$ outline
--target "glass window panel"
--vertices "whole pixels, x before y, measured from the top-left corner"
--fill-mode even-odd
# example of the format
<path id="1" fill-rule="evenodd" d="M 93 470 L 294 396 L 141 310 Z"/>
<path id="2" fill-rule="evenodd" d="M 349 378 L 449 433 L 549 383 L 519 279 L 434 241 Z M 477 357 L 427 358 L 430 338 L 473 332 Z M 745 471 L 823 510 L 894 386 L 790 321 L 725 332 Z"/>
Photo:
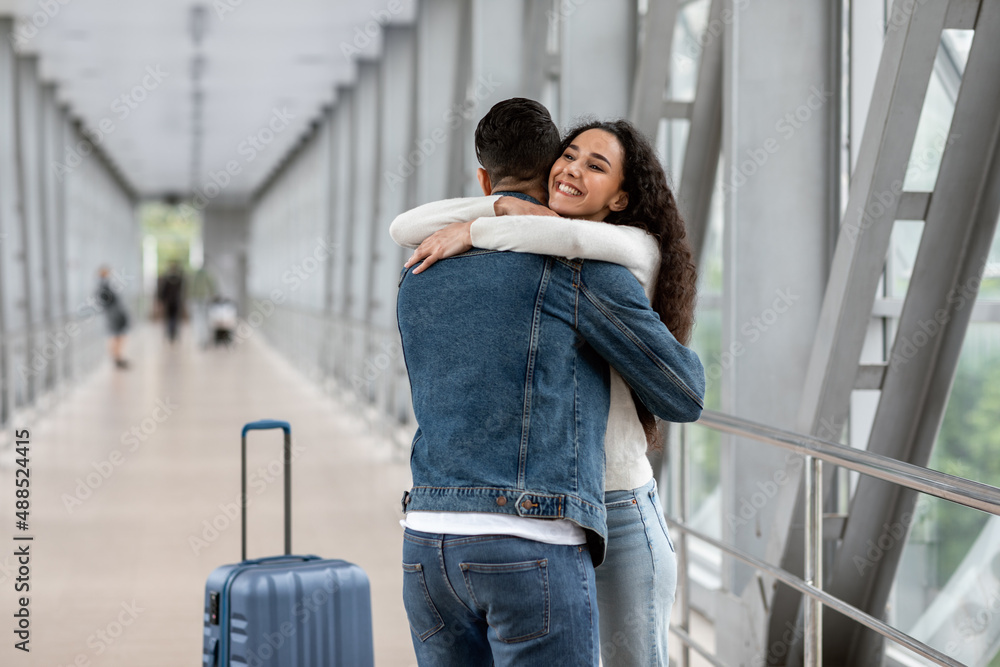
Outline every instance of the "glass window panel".
<path id="1" fill-rule="evenodd" d="M 960 74 L 964 72 L 973 38 L 974 34 L 974 30 L 965 30 L 949 29 L 942 32 L 942 44 L 947 54 L 951 59 Z"/>
<path id="2" fill-rule="evenodd" d="M 965 664 L 994 666 L 1000 663 L 996 656 L 1000 638 L 1000 573 L 996 565 L 1000 540 L 1000 519 L 940 499 L 924 496 L 919 501 L 913 516 L 911 533 L 902 557 L 890 604 L 890 622 L 920 640 Z M 960 533 L 961 539 L 949 541 L 947 537 Z M 924 660 L 905 664 L 932 664 Z"/>
<path id="3" fill-rule="evenodd" d="M 987 259 L 983 274 L 983 279 L 979 289 L 978 299 L 988 299 L 993 300 L 1000 299 L 1000 231 L 996 231 L 994 237 Z"/>
<path id="4" fill-rule="evenodd" d="M 931 468 L 958 475 L 1000 487 L 1000 457 L 996 457 L 996 448 L 1000 440 L 1000 323 L 971 323 L 968 328 L 949 401 L 930 463 Z"/>
<path id="5" fill-rule="evenodd" d="M 923 221 L 910 221 L 898 220 L 894 225 L 890 241 L 890 248 L 886 267 L 889 278 L 887 286 L 887 297 L 901 299 L 905 297 L 912 273 L 924 225 Z"/>
<path id="6" fill-rule="evenodd" d="M 722 317 L 721 302 L 723 271 L 723 258 L 722 239 L 723 225 L 720 163 L 715 190 L 709 216 L 709 228 L 699 266 L 698 301 L 695 326 L 691 346 L 698 354 L 706 369 L 706 385 L 705 408 L 717 410 L 721 409 L 721 388 L 724 369 L 721 358 L 722 340 Z M 720 479 L 720 433 L 710 428 L 690 428 L 689 435 L 691 463 L 691 501 L 694 512 L 715 498 Z M 716 531 L 721 530 L 716 521 L 702 528 Z"/>
<path id="7" fill-rule="evenodd" d="M 933 191 L 943 151 L 948 142 L 949 131 L 954 110 L 954 100 L 942 81 L 941 72 L 944 68 L 937 65 L 943 58 L 943 50 L 939 50 L 934 71 L 929 84 L 927 94 L 919 121 L 913 147 L 904 180 L 904 191 Z"/>
<path id="8" fill-rule="evenodd" d="M 669 184 L 675 193 L 679 190 L 688 133 L 690 128 L 690 123 L 687 119 L 675 120 L 664 119 L 659 122 L 655 147 L 663 162 Z"/>
<path id="9" fill-rule="evenodd" d="M 1000 525 L 987 514 L 923 495 L 919 500 L 896 579 L 891 613 L 899 627 L 967 664 L 996 665 L 995 653 L 1000 641 L 1000 576 L 1000 571 L 993 562 L 1000 563 Z M 940 471 L 992 485 L 1000 485 L 1000 461 L 995 452 L 1000 439 L 1000 323 L 973 323 L 969 327 L 957 368 L 955 380 L 929 467 Z M 979 613 L 989 608 L 993 593 L 997 602 L 990 614 Z"/>
<path id="10" fill-rule="evenodd" d="M 190 215 L 188 207 L 184 209 L 159 202 L 146 202 L 139 207 L 139 217 L 144 236 L 151 236 L 156 239 L 158 256 L 156 270 L 158 276 L 164 274 L 172 260 L 180 261 L 182 267 L 186 267 L 194 239 L 201 235 L 202 221 L 200 215 Z"/>
<path id="11" fill-rule="evenodd" d="M 723 371 L 721 361 L 722 339 L 722 316 L 721 303 L 723 272 L 722 234 L 723 226 L 720 188 L 716 187 L 710 211 L 709 227 L 704 250 L 699 264 L 698 299 L 696 310 L 696 319 L 691 346 L 699 355 L 706 369 L 706 389 L 705 406 L 710 409 L 721 409 L 720 392 L 721 378 Z"/>
<path id="12" fill-rule="evenodd" d="M 722 25 L 713 25 L 711 30 L 706 33 L 709 5 L 708 0 L 696 0 L 689 3 L 679 11 L 674 33 L 673 55 L 671 69 L 670 99 L 681 101 L 693 101 L 695 94 L 698 66 L 703 49 L 713 40 L 722 38 Z"/>
<path id="13" fill-rule="evenodd" d="M 691 428 L 689 432 L 689 447 L 691 462 L 691 507 L 696 511 L 709 497 L 720 481 L 720 432 L 705 428 Z M 718 362 L 721 345 L 721 309 L 717 306 L 712 308 L 698 308 L 696 325 L 691 345 L 692 349 L 698 353 L 706 368 L 706 390 L 704 406 L 708 409 L 718 410 L 721 406 L 721 366 Z"/>

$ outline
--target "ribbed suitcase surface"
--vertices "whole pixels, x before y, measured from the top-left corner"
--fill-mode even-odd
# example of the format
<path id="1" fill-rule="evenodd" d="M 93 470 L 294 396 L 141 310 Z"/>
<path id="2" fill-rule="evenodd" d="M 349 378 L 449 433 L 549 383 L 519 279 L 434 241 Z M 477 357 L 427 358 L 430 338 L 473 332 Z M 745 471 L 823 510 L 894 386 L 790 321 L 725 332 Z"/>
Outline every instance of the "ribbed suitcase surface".
<path id="1" fill-rule="evenodd" d="M 321 560 L 316 557 L 283 556 L 218 567 L 208 578 L 205 599 L 205 650 L 203 660 L 204 666 L 291 667 L 342 667 L 369 666 L 374 664 L 369 581 L 363 569 L 341 560 Z"/>
<path id="2" fill-rule="evenodd" d="M 369 579 L 360 567 L 341 560 L 325 560 L 315 556 L 291 556 L 291 428 L 286 421 L 262 420 L 244 425 L 241 448 L 242 468 L 241 513 L 243 562 L 217 567 L 205 583 L 203 667 L 372 667 L 374 663 Z M 247 560 L 246 511 L 247 431 L 279 429 L 284 431 L 284 501 L 285 555 Z"/>

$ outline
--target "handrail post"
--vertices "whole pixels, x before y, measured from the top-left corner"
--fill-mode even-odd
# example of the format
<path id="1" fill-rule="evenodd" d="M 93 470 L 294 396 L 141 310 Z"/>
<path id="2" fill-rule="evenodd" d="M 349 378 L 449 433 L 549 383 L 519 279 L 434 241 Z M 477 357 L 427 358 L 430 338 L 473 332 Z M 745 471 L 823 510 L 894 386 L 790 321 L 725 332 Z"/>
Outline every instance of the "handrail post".
<path id="1" fill-rule="evenodd" d="M 822 460 L 807 454 L 805 458 L 805 469 L 804 490 L 806 510 L 805 521 L 804 579 L 807 584 L 822 591 L 822 549 L 823 525 Z M 804 624 L 805 628 L 804 645 L 804 667 L 819 667 L 822 663 L 822 601 L 808 596 L 804 601 Z"/>
<path id="2" fill-rule="evenodd" d="M 687 436 L 689 425 L 681 424 L 677 460 L 673 469 L 677 494 L 677 508 L 680 519 L 683 524 L 687 525 L 688 519 L 689 487 L 690 477 Z M 690 636 L 690 590 L 688 560 L 688 536 L 686 531 L 681 531 L 675 537 L 677 548 L 677 568 L 681 608 L 680 619 L 680 627 Z M 680 667 L 690 667 L 690 647 L 687 642 L 682 642 Z"/>

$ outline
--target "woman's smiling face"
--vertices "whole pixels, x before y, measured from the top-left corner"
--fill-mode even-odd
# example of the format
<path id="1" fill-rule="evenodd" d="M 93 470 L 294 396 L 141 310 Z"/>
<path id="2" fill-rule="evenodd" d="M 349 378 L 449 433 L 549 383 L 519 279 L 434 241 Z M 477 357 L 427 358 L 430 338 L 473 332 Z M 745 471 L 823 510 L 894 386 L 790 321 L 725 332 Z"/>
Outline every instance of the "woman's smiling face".
<path id="1" fill-rule="evenodd" d="M 628 201 L 628 195 L 621 188 L 623 177 L 624 152 L 615 135 L 600 129 L 590 129 L 576 136 L 552 166 L 549 179 L 549 208 L 564 217 L 603 221 L 610 212 L 624 210 Z"/>

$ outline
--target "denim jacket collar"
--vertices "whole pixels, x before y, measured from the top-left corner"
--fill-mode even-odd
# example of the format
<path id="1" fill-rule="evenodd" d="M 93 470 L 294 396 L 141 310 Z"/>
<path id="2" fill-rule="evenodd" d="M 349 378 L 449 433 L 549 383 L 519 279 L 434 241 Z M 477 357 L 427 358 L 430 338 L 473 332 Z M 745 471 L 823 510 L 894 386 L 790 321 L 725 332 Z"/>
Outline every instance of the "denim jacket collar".
<path id="1" fill-rule="evenodd" d="M 541 202 L 534 198 L 529 195 L 520 192 L 508 191 L 495 191 L 491 194 L 501 196 L 508 196 L 516 198 L 536 204 L 541 206 Z"/>

